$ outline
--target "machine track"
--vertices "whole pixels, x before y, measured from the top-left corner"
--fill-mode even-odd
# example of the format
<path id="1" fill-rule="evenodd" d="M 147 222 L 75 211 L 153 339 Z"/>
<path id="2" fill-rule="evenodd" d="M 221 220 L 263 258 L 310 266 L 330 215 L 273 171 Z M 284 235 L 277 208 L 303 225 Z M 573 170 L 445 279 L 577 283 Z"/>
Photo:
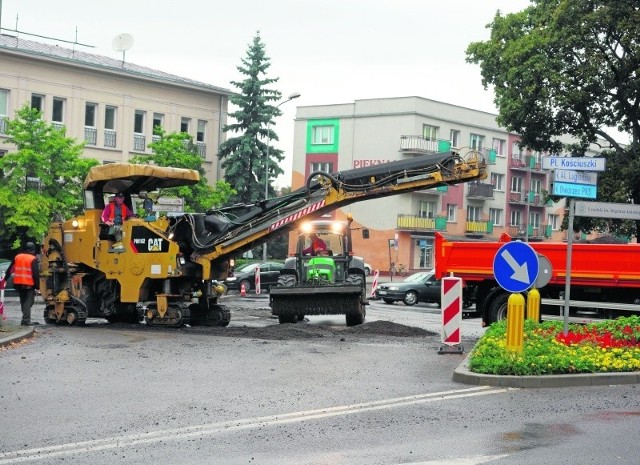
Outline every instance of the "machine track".
<path id="1" fill-rule="evenodd" d="M 170 327 L 177 328 L 190 323 L 191 319 L 191 312 L 188 303 L 183 302 L 179 303 L 170 303 L 163 317 L 162 318 L 157 309 L 157 305 L 155 302 L 149 304 L 146 309 L 144 319 L 146 324 L 150 326 Z"/>

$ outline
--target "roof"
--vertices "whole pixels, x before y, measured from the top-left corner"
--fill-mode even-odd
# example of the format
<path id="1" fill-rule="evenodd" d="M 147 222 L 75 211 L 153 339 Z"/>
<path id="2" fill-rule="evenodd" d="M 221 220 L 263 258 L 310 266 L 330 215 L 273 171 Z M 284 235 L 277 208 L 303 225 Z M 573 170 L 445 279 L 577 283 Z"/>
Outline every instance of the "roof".
<path id="1" fill-rule="evenodd" d="M 19 37 L 0 33 L 0 53 L 7 53 L 17 55 L 28 56 L 38 59 L 50 60 L 75 66 L 86 67 L 105 72 L 110 72 L 142 79 L 149 79 L 176 85 L 197 88 L 201 90 L 231 95 L 234 93 L 228 89 L 197 81 L 150 68 L 96 54 L 87 53 L 79 50 L 32 41 Z"/>
<path id="2" fill-rule="evenodd" d="M 134 194 L 144 191 L 153 191 L 158 189 L 195 184 L 200 178 L 198 171 L 171 167 L 163 167 L 152 165 L 148 165 L 121 163 L 111 163 L 109 164 L 95 166 L 91 168 L 84 182 L 84 189 L 93 189 L 100 185 L 102 192 L 114 193 L 119 192 Z"/>

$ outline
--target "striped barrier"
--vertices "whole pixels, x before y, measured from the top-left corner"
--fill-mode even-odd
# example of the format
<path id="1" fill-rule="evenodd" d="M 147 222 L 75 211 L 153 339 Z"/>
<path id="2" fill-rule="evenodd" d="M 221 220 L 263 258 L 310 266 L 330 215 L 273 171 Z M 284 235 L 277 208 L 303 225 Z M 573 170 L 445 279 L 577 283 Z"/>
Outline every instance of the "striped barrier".
<path id="1" fill-rule="evenodd" d="M 375 292 L 378 285 L 379 272 L 380 271 L 376 269 L 374 272 L 373 282 L 372 285 L 372 289 L 370 295 L 371 297 L 375 297 Z"/>
<path id="2" fill-rule="evenodd" d="M 441 297 L 442 327 L 441 337 L 441 341 L 445 346 L 440 347 L 438 353 L 460 353 L 464 351 L 460 345 L 461 341 L 461 333 L 460 328 L 462 316 L 462 279 L 455 277 L 446 277 L 442 278 Z"/>

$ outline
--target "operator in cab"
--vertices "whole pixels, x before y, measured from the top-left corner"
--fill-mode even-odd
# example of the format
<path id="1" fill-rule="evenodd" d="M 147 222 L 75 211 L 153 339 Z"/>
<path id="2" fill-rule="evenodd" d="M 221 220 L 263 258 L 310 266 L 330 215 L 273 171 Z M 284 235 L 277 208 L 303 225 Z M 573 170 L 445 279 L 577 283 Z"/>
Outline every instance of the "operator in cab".
<path id="1" fill-rule="evenodd" d="M 134 216 L 133 212 L 124 204 L 124 194 L 119 192 L 115 195 L 114 200 L 110 201 L 104 209 L 101 216 L 102 222 L 110 226 L 117 225 L 122 225 L 124 220 Z"/>
<path id="2" fill-rule="evenodd" d="M 326 243 L 322 239 L 318 237 L 316 233 L 311 233 L 310 238 L 311 242 L 310 246 L 302 250 L 302 255 L 310 255 L 314 256 L 318 255 L 322 255 L 326 252 L 327 248 Z"/>

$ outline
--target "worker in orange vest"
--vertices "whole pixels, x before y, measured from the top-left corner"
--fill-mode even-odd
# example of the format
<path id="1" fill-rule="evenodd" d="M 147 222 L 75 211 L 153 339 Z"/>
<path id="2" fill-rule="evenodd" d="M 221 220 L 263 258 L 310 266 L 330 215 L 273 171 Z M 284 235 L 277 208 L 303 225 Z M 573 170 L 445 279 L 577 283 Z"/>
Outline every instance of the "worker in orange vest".
<path id="1" fill-rule="evenodd" d="M 102 212 L 101 218 L 102 222 L 108 225 L 122 225 L 125 219 L 135 216 L 124 203 L 124 193 L 117 193 L 113 201 L 109 202 Z"/>
<path id="2" fill-rule="evenodd" d="M 22 253 L 18 254 L 9 265 L 7 272 L 3 281 L 13 274 L 14 278 L 14 286 L 18 293 L 22 312 L 22 316 L 21 325 L 25 326 L 36 325 L 40 323 L 31 321 L 31 311 L 36 295 L 39 291 L 39 262 L 36 256 L 36 245 L 32 242 L 27 242 Z"/>
<path id="3" fill-rule="evenodd" d="M 123 235 L 122 230 L 123 221 L 135 215 L 133 213 L 124 202 L 125 199 L 124 194 L 119 192 L 115 196 L 114 200 L 108 203 L 101 214 L 101 221 L 110 226 L 109 232 L 116 241 L 113 245 L 113 250 L 120 250 L 124 249 L 122 242 Z"/>

